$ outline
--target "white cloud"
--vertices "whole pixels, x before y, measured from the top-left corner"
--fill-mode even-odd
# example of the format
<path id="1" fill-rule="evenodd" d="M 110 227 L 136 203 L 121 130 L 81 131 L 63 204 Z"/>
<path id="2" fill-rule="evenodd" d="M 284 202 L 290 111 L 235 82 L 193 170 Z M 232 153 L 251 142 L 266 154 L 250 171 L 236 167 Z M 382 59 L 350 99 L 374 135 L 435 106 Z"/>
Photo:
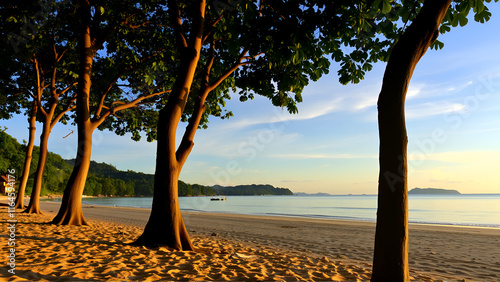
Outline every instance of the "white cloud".
<path id="1" fill-rule="evenodd" d="M 421 84 L 410 84 L 409 88 L 407 92 L 406 97 L 407 100 L 410 99 L 417 97 L 421 92 L 424 87 L 425 89 L 425 85 Z"/>
<path id="2" fill-rule="evenodd" d="M 434 102 L 430 102 L 413 105 L 406 106 L 406 115 L 405 113 L 407 119 L 415 119 L 422 118 L 439 115 L 452 112 L 456 112 L 465 110 L 466 106 L 462 104 L 458 103 L 453 103 L 445 101 L 438 101 Z"/>

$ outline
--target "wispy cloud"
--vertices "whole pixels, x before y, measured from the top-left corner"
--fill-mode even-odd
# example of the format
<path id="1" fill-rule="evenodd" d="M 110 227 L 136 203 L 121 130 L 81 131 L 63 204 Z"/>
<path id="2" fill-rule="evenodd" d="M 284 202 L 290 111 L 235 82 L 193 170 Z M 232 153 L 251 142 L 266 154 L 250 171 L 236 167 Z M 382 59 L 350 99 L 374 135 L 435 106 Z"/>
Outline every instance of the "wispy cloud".
<path id="1" fill-rule="evenodd" d="M 341 109 L 340 104 L 341 98 L 337 98 L 324 101 L 317 101 L 313 103 L 306 104 L 302 107 L 299 107 L 299 113 L 295 114 L 290 114 L 286 109 L 274 108 L 269 112 L 260 112 L 258 116 L 251 117 L 240 119 L 236 121 L 227 123 L 226 127 L 233 128 L 244 128 L 249 126 L 263 124 L 280 123 L 292 121 L 300 121 L 313 119 L 332 113 Z"/>
<path id="2" fill-rule="evenodd" d="M 275 154 L 269 156 L 275 158 L 294 160 L 307 159 L 367 159 L 378 158 L 378 156 L 376 155 L 363 155 L 343 154 Z"/>
<path id="3" fill-rule="evenodd" d="M 453 103 L 446 101 L 438 101 L 434 102 L 430 102 L 407 106 L 406 111 L 406 118 L 411 119 L 416 119 L 445 114 L 445 113 L 456 112 L 465 110 L 466 106 L 462 104 L 458 103 Z"/>

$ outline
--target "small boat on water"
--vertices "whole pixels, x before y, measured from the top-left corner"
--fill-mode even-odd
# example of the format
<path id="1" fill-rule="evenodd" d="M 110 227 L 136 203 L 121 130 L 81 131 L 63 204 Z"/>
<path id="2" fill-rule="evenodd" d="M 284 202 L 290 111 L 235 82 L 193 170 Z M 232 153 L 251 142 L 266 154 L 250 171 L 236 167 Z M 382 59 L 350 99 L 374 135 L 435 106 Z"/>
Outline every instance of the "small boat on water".
<path id="1" fill-rule="evenodd" d="M 226 196 L 221 196 L 223 197 L 213 197 L 209 200 L 214 201 L 226 201 Z"/>

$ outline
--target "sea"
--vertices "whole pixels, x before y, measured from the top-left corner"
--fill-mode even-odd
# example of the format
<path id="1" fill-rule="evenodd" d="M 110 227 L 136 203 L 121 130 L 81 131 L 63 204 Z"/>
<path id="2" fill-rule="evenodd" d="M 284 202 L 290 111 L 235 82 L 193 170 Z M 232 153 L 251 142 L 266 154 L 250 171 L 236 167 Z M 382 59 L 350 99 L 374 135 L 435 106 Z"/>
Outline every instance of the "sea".
<path id="1" fill-rule="evenodd" d="M 376 221 L 377 195 L 350 195 L 328 196 L 297 196 L 227 196 L 225 201 L 211 201 L 211 197 L 179 197 L 180 210 L 187 211 L 225 213 L 239 214 L 296 217 L 362 221 Z M 462 194 L 460 195 L 409 195 L 409 223 L 486 227 L 500 228 L 500 194 Z M 83 198 L 83 204 L 125 207 L 151 208 L 152 202 L 152 197 L 124 197 L 92 198 Z"/>

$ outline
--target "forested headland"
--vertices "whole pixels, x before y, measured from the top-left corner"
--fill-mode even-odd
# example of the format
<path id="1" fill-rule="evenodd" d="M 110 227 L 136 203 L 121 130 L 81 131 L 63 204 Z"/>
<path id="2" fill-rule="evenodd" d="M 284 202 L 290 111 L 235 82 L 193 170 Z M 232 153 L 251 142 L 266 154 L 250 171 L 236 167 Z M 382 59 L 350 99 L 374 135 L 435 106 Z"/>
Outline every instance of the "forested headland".
<path id="1" fill-rule="evenodd" d="M 286 188 L 277 188 L 269 184 L 263 185 L 251 184 L 253 185 L 222 186 L 218 185 L 211 186 L 216 193 L 220 195 L 229 195 L 227 196 L 234 195 L 234 196 L 241 195 L 293 195 L 293 192 Z"/>
<path id="2" fill-rule="evenodd" d="M 153 196 L 154 175 L 130 170 L 126 171 L 119 170 L 114 166 L 110 164 L 91 161 L 89 172 L 85 186 L 84 195 L 91 196 Z M 289 189 L 283 188 L 276 188 L 271 185 L 243 185 L 232 187 L 224 187 L 216 185 L 212 187 L 198 184 L 190 184 L 179 180 L 179 196 L 194 196 L 233 195 L 294 195 Z M 74 159 L 68 160 L 64 160 L 60 155 L 50 152 L 48 154 L 46 168 L 44 172 L 44 185 L 42 191 L 42 195 L 53 194 L 63 194 L 65 186 L 73 169 Z M 8 169 L 15 169 L 18 178 L 20 177 L 25 156 L 26 144 L 20 144 L 16 139 L 12 137 L 4 131 L 0 129 L 0 175 L 4 175 Z M 31 193 L 36 165 L 30 167 L 30 172 L 28 182 L 26 189 L 28 194 Z M 33 155 L 33 164 L 38 162 L 39 147 L 35 145 Z"/>

